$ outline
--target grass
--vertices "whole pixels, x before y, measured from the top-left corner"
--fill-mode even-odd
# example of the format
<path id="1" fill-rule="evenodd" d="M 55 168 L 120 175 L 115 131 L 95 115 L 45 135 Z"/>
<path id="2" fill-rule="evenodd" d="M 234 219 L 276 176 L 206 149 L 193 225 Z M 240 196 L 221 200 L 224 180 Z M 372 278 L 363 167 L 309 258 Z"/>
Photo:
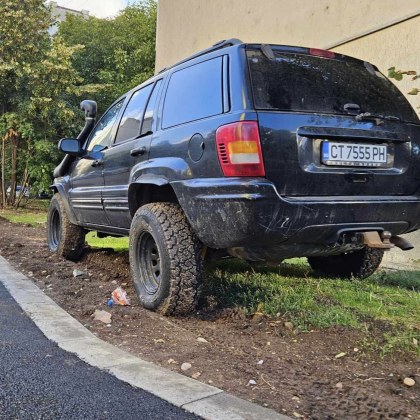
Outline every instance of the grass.
<path id="1" fill-rule="evenodd" d="M 275 267 L 263 266 L 256 267 L 236 259 L 226 259 L 206 266 L 205 273 L 204 296 L 212 296 L 212 301 L 217 303 L 220 307 L 232 307 L 241 308 L 247 313 L 263 312 L 269 316 L 280 314 L 282 318 L 292 321 L 296 328 L 303 331 L 338 326 L 352 327 L 369 330 L 374 326 L 379 327 L 383 333 L 380 341 L 370 341 L 367 346 L 374 347 L 383 354 L 400 349 L 414 352 L 420 355 L 420 347 L 415 345 L 416 340 L 420 343 L 420 271 L 379 271 L 368 279 L 348 281 L 317 277 L 313 276 L 312 272 L 305 258 L 297 258 Z M 21 210 L 4 210 L 0 215 L 15 223 L 24 223 L 35 225 L 46 222 L 45 202 L 36 203 Z M 86 238 L 90 246 L 97 248 L 112 248 L 117 251 L 126 251 L 128 247 L 128 238 L 98 238 L 96 232 L 89 232 Z"/>
<path id="2" fill-rule="evenodd" d="M 18 223 L 27 224 L 33 226 L 45 225 L 47 220 L 47 216 L 46 212 L 49 205 L 49 200 L 31 200 L 22 208 L 0 210 L 0 216 L 8 220 L 13 223 Z M 117 251 L 121 251 L 128 250 L 128 238 L 112 238 L 114 237 L 98 238 L 98 237 L 96 232 L 89 232 L 86 236 L 86 240 L 89 245 L 95 248 L 111 248 Z"/>
<path id="3" fill-rule="evenodd" d="M 299 259 L 288 263 L 284 263 L 276 268 L 263 266 L 255 269 L 247 263 L 239 260 L 226 260 L 218 262 L 207 268 L 206 274 L 205 293 L 212 296 L 221 307 L 239 307 L 249 314 L 262 312 L 270 316 L 281 315 L 283 319 L 288 319 L 300 330 L 305 331 L 337 326 L 343 326 L 369 330 L 373 325 L 379 326 L 384 333 L 384 341 L 377 344 L 383 354 L 398 348 L 420 354 L 420 348 L 414 344 L 420 341 L 420 271 L 379 271 L 368 279 L 349 281 L 315 277 L 305 259 Z"/>
<path id="4" fill-rule="evenodd" d="M 111 248 L 118 252 L 121 251 L 128 251 L 128 245 L 129 239 L 126 237 L 112 237 L 98 238 L 97 233 L 95 232 L 89 232 L 86 236 L 86 240 L 88 244 L 92 247 L 97 248 Z"/>
<path id="5" fill-rule="evenodd" d="M 380 272 L 364 280 L 343 281 L 334 279 L 312 277 L 310 268 L 303 260 L 298 264 L 284 264 L 276 268 L 265 267 L 255 270 L 248 263 L 237 260 L 226 260 L 216 264 L 207 272 L 209 292 L 216 295 L 224 306 L 233 306 L 242 307 L 251 314 L 263 306 L 265 314 L 274 315 L 280 313 L 287 316 L 302 329 L 327 327 L 333 325 L 359 325 L 361 319 L 372 318 L 396 324 L 403 324 L 409 328 L 414 327 L 420 328 L 420 271 L 394 272 Z"/>
<path id="6" fill-rule="evenodd" d="M 14 223 L 18 223 L 27 224 L 34 226 L 45 224 L 47 219 L 46 212 L 48 208 L 49 202 L 48 200 L 28 200 L 25 205 L 25 207 L 19 207 L 18 209 L 12 208 L 8 208 L 0 211 L 0 216 Z"/>

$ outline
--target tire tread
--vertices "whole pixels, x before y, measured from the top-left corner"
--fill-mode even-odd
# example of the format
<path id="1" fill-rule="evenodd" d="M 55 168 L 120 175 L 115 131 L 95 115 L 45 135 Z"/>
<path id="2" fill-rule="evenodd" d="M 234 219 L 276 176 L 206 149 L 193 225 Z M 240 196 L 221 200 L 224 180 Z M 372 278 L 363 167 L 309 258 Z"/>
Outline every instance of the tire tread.
<path id="1" fill-rule="evenodd" d="M 57 209 L 59 213 L 61 222 L 61 239 L 57 249 L 54 252 L 63 257 L 70 260 L 75 261 L 79 260 L 81 258 L 84 248 L 86 231 L 83 228 L 70 222 L 66 212 L 63 199 L 59 193 L 55 193 L 51 201 L 48 213 L 48 219 L 50 219 L 53 210 Z M 49 221 L 47 224 L 47 235 L 49 235 Z"/>
<path id="2" fill-rule="evenodd" d="M 146 215 L 155 219 L 160 225 L 162 229 L 166 246 L 169 254 L 170 266 L 170 279 L 169 292 L 167 298 L 161 303 L 157 309 L 162 315 L 186 315 L 192 312 L 196 308 L 199 295 L 202 275 L 201 252 L 201 244 L 190 226 L 180 206 L 173 203 L 159 202 L 145 205 L 140 208 L 134 216 L 132 226 L 137 224 L 137 220 L 142 218 Z M 131 257 L 129 262 L 134 263 L 133 259 Z"/>
<path id="3" fill-rule="evenodd" d="M 382 249 L 366 247 L 348 254 L 333 255 L 329 256 L 308 257 L 308 262 L 314 271 L 321 274 L 333 277 L 345 278 L 349 279 L 353 278 L 362 279 L 369 277 L 377 270 L 382 260 L 384 252 Z"/>

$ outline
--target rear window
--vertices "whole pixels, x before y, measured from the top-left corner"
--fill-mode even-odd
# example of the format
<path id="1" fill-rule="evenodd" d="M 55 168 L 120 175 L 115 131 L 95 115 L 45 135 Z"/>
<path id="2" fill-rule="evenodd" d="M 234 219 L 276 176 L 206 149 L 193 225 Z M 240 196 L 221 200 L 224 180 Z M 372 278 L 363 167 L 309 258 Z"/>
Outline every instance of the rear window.
<path id="1" fill-rule="evenodd" d="M 189 122 L 220 114 L 223 112 L 222 89 L 222 58 L 218 57 L 189 67 L 188 67 L 173 73 L 170 80 L 165 99 L 163 114 L 163 128 L 167 128 Z"/>
<path id="2" fill-rule="evenodd" d="M 360 106 L 360 112 L 369 112 L 377 115 L 394 116 L 406 121 L 419 122 L 417 115 L 401 92 L 384 76 L 368 63 L 364 64 L 359 61 L 331 59 L 308 55 L 292 53 L 285 53 L 274 50 L 275 59 L 269 60 L 260 50 L 247 50 L 247 55 L 253 91 L 255 108 L 262 109 L 307 112 L 317 112 L 339 114 L 347 114 L 344 110 L 344 104 L 356 104 Z"/>

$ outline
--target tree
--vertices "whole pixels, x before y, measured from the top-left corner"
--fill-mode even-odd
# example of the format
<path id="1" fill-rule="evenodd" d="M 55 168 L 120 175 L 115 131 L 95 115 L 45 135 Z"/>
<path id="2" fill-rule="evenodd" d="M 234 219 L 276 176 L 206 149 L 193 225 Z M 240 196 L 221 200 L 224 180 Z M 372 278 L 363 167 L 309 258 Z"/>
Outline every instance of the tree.
<path id="1" fill-rule="evenodd" d="M 48 35 L 47 30 L 50 24 L 50 13 L 43 5 L 41 0 L 30 0 L 23 2 L 17 2 L 6 0 L 1 3 L 0 8 L 2 18 L 0 22 L 0 112 L 1 117 L 0 126 L 2 134 L 2 156 L 1 160 L 2 184 L 2 206 L 6 203 L 5 181 L 6 175 L 6 164 L 8 156 L 10 160 L 10 184 L 11 192 L 9 201 L 14 201 L 15 195 L 17 164 L 17 150 L 19 146 L 19 131 L 16 126 L 16 105 L 25 94 L 26 88 L 22 80 L 27 66 L 35 57 L 42 56 L 44 50 L 48 44 Z"/>
<path id="2" fill-rule="evenodd" d="M 22 197 L 15 197 L 16 185 L 25 187 L 31 183 L 33 192 L 46 190 L 50 184 L 53 170 L 60 158 L 56 145 L 60 137 L 77 135 L 83 120 L 77 104 L 87 96 L 98 101 L 102 112 L 118 96 L 151 76 L 154 70 L 156 18 L 156 3 L 152 0 L 146 0 L 125 9 L 114 19 L 83 18 L 71 15 L 60 27 L 59 34 L 51 38 L 47 31 L 52 22 L 49 8 L 44 5 L 44 0 L 0 0 L 0 105 L 0 207 L 7 205 L 19 205 Z"/>
<path id="3" fill-rule="evenodd" d="M 116 98 L 128 90 L 134 87 L 153 75 L 155 60 L 155 42 L 157 7 L 155 1 L 147 0 L 128 7 L 113 19 L 99 19 L 91 16 L 87 19 L 77 16 L 69 16 L 59 27 L 59 34 L 68 46 L 83 45 L 85 49 L 77 51 L 74 55 L 73 65 L 86 82 L 106 86 L 102 91 L 91 97 L 98 102 L 99 109 L 102 113 Z"/>
<path id="4" fill-rule="evenodd" d="M 51 181 L 51 173 L 59 158 L 56 148 L 56 140 L 61 136 L 75 134 L 80 120 L 75 105 L 85 91 L 96 91 L 96 86 L 82 84 L 83 80 L 72 65 L 72 56 L 84 47 L 75 45 L 68 48 L 59 37 L 51 39 L 47 31 L 51 23 L 50 10 L 44 6 L 43 0 L 26 0 L 22 2 L 3 0 L 0 4 L 0 84 L 1 192 L 1 206 L 10 205 L 19 205 L 21 197 L 15 197 L 16 185 L 22 185 L 21 193 L 31 180 L 36 190 L 47 189 Z M 9 186 L 10 194 L 6 194 Z"/>

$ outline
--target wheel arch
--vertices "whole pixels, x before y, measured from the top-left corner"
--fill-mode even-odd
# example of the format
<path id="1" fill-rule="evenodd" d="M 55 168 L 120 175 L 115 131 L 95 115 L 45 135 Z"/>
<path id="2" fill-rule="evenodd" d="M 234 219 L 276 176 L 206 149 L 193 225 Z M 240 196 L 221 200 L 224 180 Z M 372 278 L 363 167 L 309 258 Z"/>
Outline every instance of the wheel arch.
<path id="1" fill-rule="evenodd" d="M 129 209 L 131 217 L 136 213 L 137 209 L 146 204 L 157 202 L 167 202 L 179 204 L 179 202 L 174 190 L 166 178 L 158 176 L 142 175 L 134 182 L 130 184 L 128 192 L 128 199 Z"/>
<path id="2" fill-rule="evenodd" d="M 63 184 L 61 183 L 56 182 L 50 186 L 50 188 L 53 192 L 53 194 L 58 193 L 62 197 L 63 201 L 63 202 L 67 216 L 70 222 L 74 224 L 77 224 L 77 220 L 73 212 L 69 203 L 69 198 L 67 190 Z"/>

